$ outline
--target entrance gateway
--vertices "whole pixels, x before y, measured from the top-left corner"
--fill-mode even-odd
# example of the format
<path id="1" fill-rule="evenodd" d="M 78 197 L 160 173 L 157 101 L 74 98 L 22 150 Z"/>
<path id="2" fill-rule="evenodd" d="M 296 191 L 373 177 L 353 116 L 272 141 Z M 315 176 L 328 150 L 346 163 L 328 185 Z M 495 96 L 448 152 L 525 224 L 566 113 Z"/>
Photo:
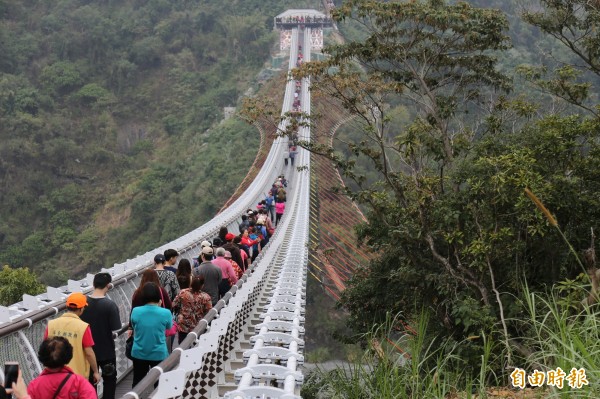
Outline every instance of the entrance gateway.
<path id="1" fill-rule="evenodd" d="M 323 13 L 313 9 L 291 9 L 275 17 L 274 22 L 274 27 L 280 30 L 280 50 L 286 50 L 290 49 L 292 40 L 292 28 L 298 28 L 302 29 L 306 27 L 311 29 L 310 42 L 311 49 L 320 50 L 323 48 L 323 28 L 333 28 L 333 23 L 332 18 Z"/>

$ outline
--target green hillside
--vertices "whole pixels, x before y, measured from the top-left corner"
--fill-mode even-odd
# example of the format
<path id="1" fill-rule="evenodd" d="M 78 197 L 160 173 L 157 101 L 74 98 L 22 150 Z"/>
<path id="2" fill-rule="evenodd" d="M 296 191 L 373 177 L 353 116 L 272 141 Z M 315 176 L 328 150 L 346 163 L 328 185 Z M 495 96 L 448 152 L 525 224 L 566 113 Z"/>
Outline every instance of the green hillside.
<path id="1" fill-rule="evenodd" d="M 273 17 L 286 9 L 318 4 L 314 2 L 255 0 L 218 2 L 149 0 L 105 1 L 64 0 L 52 2 L 0 0 L 0 185 L 0 264 L 32 267 L 48 285 L 64 282 L 66 278 L 125 260 L 175 238 L 210 219 L 237 186 L 251 165 L 260 142 L 257 130 L 236 119 L 221 123 L 224 106 L 236 106 L 270 55 L 278 37 L 272 29 Z"/>

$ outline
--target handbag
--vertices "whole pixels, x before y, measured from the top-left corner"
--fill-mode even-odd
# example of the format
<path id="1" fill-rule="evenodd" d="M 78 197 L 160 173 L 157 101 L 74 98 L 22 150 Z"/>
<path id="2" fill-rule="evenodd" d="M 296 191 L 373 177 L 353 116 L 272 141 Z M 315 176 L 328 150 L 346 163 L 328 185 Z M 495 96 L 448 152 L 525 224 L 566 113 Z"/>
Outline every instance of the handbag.
<path id="1" fill-rule="evenodd" d="M 165 330 L 165 336 L 167 337 L 174 336 L 177 332 L 177 325 L 175 319 L 173 319 L 172 323 L 172 327 Z"/>
<path id="2" fill-rule="evenodd" d="M 165 329 L 165 336 L 167 337 L 174 336 L 177 332 L 177 325 L 175 320 L 173 319 L 172 325 L 171 328 L 169 328 Z M 164 308 L 164 299 L 163 295 L 162 290 L 160 290 L 162 305 Z"/>
<path id="3" fill-rule="evenodd" d="M 133 344 L 134 340 L 134 338 L 133 334 L 129 336 L 125 342 L 125 354 L 128 359 L 133 360 L 132 351 Z"/>

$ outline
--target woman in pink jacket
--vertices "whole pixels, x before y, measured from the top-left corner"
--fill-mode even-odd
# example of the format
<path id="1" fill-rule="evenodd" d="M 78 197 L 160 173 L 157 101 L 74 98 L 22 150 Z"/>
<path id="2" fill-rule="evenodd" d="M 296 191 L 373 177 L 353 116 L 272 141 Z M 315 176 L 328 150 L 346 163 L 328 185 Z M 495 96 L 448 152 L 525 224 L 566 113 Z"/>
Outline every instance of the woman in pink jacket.
<path id="1" fill-rule="evenodd" d="M 284 212 L 285 208 L 285 202 L 278 200 L 276 204 L 275 203 L 276 216 L 275 227 L 278 224 Z"/>
<path id="2" fill-rule="evenodd" d="M 26 387 L 20 372 L 17 383 L 13 383 L 12 392 L 17 399 L 71 399 L 98 398 L 94 388 L 86 378 L 74 373 L 70 368 L 66 366 L 70 361 L 73 355 L 73 348 L 66 338 L 57 336 L 47 338 L 42 342 L 38 354 L 39 360 L 46 367 L 39 376 L 30 382 L 29 386 Z"/>

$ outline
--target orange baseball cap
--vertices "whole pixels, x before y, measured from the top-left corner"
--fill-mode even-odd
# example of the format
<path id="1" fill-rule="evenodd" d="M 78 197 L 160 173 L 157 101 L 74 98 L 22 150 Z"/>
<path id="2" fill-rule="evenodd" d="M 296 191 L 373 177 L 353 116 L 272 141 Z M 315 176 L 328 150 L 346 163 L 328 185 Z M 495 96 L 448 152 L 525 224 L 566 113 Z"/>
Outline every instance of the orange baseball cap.
<path id="1" fill-rule="evenodd" d="M 67 307 L 79 309 L 87 306 L 87 298 L 83 293 L 79 292 L 76 292 L 71 294 L 67 297 L 66 302 Z"/>

